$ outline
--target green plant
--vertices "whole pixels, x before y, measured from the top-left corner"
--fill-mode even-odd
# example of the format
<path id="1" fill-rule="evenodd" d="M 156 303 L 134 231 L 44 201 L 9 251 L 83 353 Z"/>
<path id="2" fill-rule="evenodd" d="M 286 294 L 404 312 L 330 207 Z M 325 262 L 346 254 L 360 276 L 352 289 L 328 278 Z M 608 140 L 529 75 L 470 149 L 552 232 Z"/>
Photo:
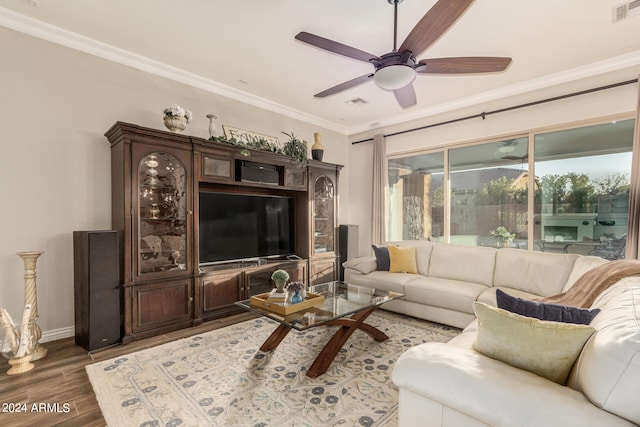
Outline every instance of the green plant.
<path id="1" fill-rule="evenodd" d="M 261 137 L 252 137 L 247 141 L 240 141 L 235 138 L 228 138 L 225 136 L 212 136 L 208 139 L 211 141 L 233 145 L 241 148 L 241 154 L 245 156 L 250 156 L 250 152 L 249 149 L 253 149 L 273 152 L 274 153 L 284 154 L 282 149 L 275 143 L 267 140 Z"/>
<path id="2" fill-rule="evenodd" d="M 289 278 L 289 274 L 284 270 L 278 269 L 280 270 L 276 270 L 271 276 L 272 281 L 287 281 Z"/>
<path id="3" fill-rule="evenodd" d="M 208 140 L 215 142 L 224 143 L 236 146 L 241 148 L 240 154 L 247 157 L 251 154 L 247 147 L 245 143 L 241 142 L 234 138 L 228 138 L 225 136 L 211 136 Z"/>
<path id="4" fill-rule="evenodd" d="M 496 230 L 491 230 L 489 234 L 502 242 L 509 242 L 515 239 L 515 234 L 511 233 L 504 227 L 500 226 L 495 229 Z"/>
<path id="5" fill-rule="evenodd" d="M 241 154 L 245 156 L 250 156 L 250 149 L 262 150 L 285 155 L 291 157 L 299 166 L 303 166 L 308 163 L 307 152 L 307 146 L 292 133 L 290 134 L 283 132 L 290 139 L 284 143 L 283 147 L 278 146 L 277 144 L 260 137 L 256 137 L 252 138 L 248 141 L 240 141 L 234 138 L 228 138 L 224 136 L 211 136 L 208 140 L 215 142 L 224 143 L 236 146 L 241 149 Z"/>
<path id="6" fill-rule="evenodd" d="M 308 165 L 308 152 L 307 147 L 300 139 L 295 136 L 293 132 L 289 134 L 285 132 L 281 132 L 285 135 L 290 139 L 284 143 L 283 150 L 284 154 L 288 156 L 293 158 L 296 163 L 300 166 Z"/>

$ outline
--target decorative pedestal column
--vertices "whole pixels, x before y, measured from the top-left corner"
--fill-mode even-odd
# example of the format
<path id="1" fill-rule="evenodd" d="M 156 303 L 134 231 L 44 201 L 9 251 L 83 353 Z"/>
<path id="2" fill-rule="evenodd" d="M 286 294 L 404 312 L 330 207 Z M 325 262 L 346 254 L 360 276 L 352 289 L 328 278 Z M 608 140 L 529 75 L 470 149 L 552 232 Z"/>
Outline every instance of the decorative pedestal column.
<path id="1" fill-rule="evenodd" d="M 27 252 L 19 252 L 16 254 L 23 259 L 24 265 L 25 297 L 25 304 L 31 304 L 32 308 L 30 319 L 33 321 L 33 329 L 35 336 L 36 345 L 33 351 L 31 360 L 33 361 L 41 359 L 46 356 L 48 350 L 45 348 L 38 342 L 41 337 L 42 333 L 40 328 L 36 322 L 38 318 L 36 281 L 36 265 L 37 259 L 45 252 L 37 251 L 31 251 Z"/>

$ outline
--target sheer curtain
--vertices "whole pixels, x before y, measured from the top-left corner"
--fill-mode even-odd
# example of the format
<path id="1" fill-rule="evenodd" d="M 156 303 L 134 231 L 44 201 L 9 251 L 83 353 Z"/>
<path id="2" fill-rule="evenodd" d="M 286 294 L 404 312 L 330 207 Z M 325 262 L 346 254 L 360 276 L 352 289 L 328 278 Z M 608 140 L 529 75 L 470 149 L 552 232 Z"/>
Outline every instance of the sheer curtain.
<path id="1" fill-rule="evenodd" d="M 372 243 L 379 245 L 386 242 L 386 200 L 388 183 L 388 179 L 386 155 L 386 140 L 383 134 L 378 134 L 374 136 L 372 194 L 372 224 L 371 235 Z"/>
<path id="2" fill-rule="evenodd" d="M 634 133 L 631 180 L 629 199 L 629 220 L 627 236 L 626 255 L 627 259 L 638 259 L 640 240 L 640 76 L 639 76 Z"/>

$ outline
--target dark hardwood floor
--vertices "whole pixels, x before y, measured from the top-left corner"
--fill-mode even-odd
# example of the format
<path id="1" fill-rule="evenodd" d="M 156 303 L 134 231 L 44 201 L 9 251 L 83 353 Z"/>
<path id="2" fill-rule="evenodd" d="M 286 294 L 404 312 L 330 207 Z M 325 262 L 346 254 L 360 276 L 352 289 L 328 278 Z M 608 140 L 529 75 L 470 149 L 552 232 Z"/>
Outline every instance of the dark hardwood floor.
<path id="1" fill-rule="evenodd" d="M 0 357 L 0 426 L 20 427 L 43 426 L 106 426 L 105 422 L 85 370 L 85 365 L 141 350 L 200 333 L 224 327 L 254 317 L 249 312 L 211 321 L 198 326 L 173 332 L 124 345 L 120 345 L 88 354 L 84 349 L 74 344 L 74 337 L 42 344 L 49 351 L 46 357 L 34 363 L 35 369 L 23 374 L 12 376 L 5 375 L 9 367 L 7 360 Z"/>

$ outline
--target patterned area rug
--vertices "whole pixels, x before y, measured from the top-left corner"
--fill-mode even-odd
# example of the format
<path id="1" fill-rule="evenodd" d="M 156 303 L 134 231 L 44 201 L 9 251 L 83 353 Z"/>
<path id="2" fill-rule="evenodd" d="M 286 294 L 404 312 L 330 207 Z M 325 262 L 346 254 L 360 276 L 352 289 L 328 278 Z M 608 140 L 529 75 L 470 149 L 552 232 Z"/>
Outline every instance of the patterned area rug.
<path id="1" fill-rule="evenodd" d="M 366 321 L 384 331 L 391 339 L 380 343 L 360 331 L 354 332 L 325 374 L 313 379 L 306 376 L 306 370 L 335 331 L 336 327 L 317 327 L 303 332 L 291 331 L 274 352 L 264 353 L 258 349 L 278 324 L 266 318 L 259 318 L 91 365 L 86 368 L 105 419 L 110 427 L 133 426 L 252 426 L 256 427 L 277 426 L 396 426 L 398 393 L 390 378 L 394 362 L 409 347 L 432 341 L 446 342 L 460 332 L 456 329 L 379 310 Z"/>

